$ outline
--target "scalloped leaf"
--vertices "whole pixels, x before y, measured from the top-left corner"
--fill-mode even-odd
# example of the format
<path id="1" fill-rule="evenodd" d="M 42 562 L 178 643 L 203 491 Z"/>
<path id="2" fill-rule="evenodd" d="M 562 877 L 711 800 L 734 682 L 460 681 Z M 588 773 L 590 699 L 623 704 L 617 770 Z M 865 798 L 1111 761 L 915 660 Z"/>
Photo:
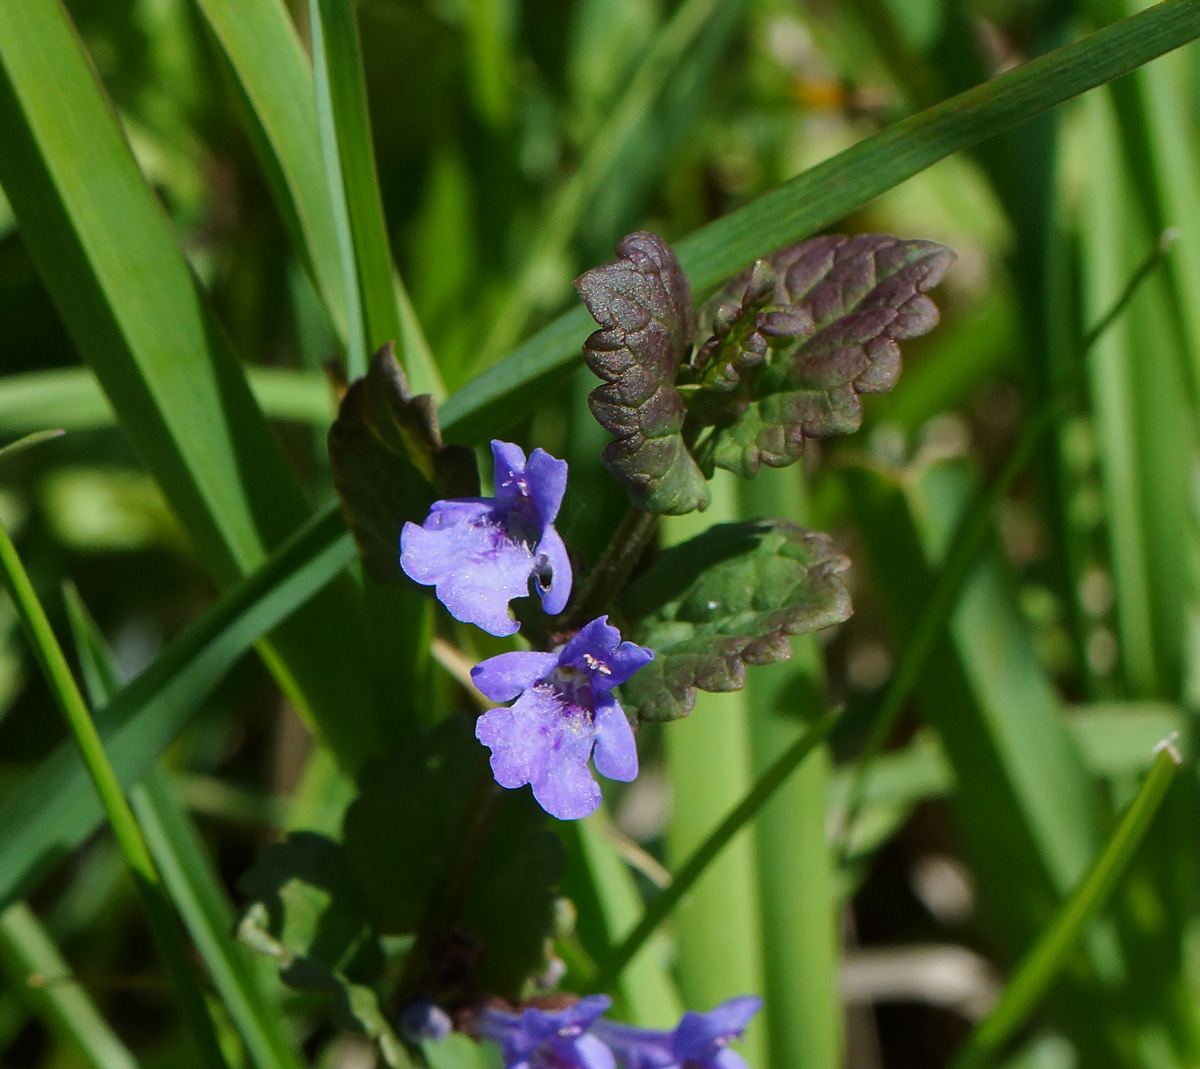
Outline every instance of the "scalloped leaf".
<path id="1" fill-rule="evenodd" d="M 683 401 L 675 386 L 678 371 L 693 342 L 696 324 L 690 285 L 671 249 L 657 235 L 642 230 L 626 236 L 617 247 L 619 260 L 586 271 L 575 283 L 582 300 L 602 329 L 593 333 L 584 344 L 583 356 L 589 368 L 605 382 L 591 393 L 588 403 L 596 420 L 616 438 L 603 449 L 602 458 L 609 471 L 628 488 L 632 504 L 646 511 L 663 514 L 681 514 L 706 507 L 710 498 L 706 480 L 691 456 L 682 435 L 685 413 Z"/>
<path id="2" fill-rule="evenodd" d="M 926 292 L 940 282 L 957 257 L 950 248 L 931 241 L 900 239 L 884 235 L 861 235 L 850 238 L 836 235 L 813 239 L 777 252 L 740 276 L 711 302 L 709 316 L 717 327 L 718 355 L 721 319 L 754 301 L 757 324 L 789 312 L 799 343 L 767 348 L 756 366 L 740 366 L 736 391 L 716 391 L 704 385 L 688 396 L 689 413 L 701 422 L 717 424 L 696 451 L 700 466 L 709 474 L 716 465 L 745 478 L 754 478 L 763 464 L 781 468 L 799 459 L 806 439 L 851 433 L 861 426 L 860 394 L 887 392 L 894 386 L 901 369 L 900 341 L 925 334 L 938 323 L 938 310 Z M 775 285 L 769 306 L 755 290 L 754 279 L 764 263 L 774 271 Z M 715 345 L 711 341 L 696 354 L 699 362 Z M 691 375 L 702 375 L 709 369 L 701 365 Z M 811 332 L 803 333 L 805 321 L 811 321 Z"/>
<path id="3" fill-rule="evenodd" d="M 850 561 L 833 550 L 830 538 L 781 519 L 722 525 L 667 550 L 627 593 L 623 605 L 628 618 L 636 622 L 632 638 L 655 651 L 655 659 L 621 687 L 624 704 L 644 721 L 666 721 L 686 716 L 694 704 L 696 688 L 717 693 L 743 688 L 746 666 L 774 663 L 791 657 L 790 636 L 816 631 L 846 620 L 852 612 L 849 595 L 841 578 Z"/>
<path id="4" fill-rule="evenodd" d="M 374 353 L 366 375 L 349 385 L 328 436 L 331 468 L 346 522 L 360 550 L 367 573 L 376 582 L 401 585 L 408 582 L 399 565 L 399 534 L 405 521 L 423 522 L 434 499 L 478 496 L 479 478 L 473 450 L 463 445 L 442 445 L 435 399 L 426 393 L 413 397 L 391 342 Z"/>

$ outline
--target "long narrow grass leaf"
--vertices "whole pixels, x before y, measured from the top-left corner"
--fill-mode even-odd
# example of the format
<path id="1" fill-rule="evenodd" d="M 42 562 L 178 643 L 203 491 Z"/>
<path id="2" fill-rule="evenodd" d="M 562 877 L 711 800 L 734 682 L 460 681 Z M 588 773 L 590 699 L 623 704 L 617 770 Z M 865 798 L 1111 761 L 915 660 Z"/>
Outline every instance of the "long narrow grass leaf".
<path id="1" fill-rule="evenodd" d="M 1075 96 L 1114 79 L 1200 35 L 1200 0 L 1170 0 L 1145 12 L 1122 21 L 1021 66 L 898 123 L 819 164 L 679 242 L 675 248 L 697 291 L 713 285 L 751 261 L 831 224 L 944 157 L 981 142 Z M 443 432 L 452 440 L 483 440 L 532 410 L 546 387 L 564 381 L 592 324 L 582 308 L 569 311 L 452 397 L 442 407 Z"/>
<path id="2" fill-rule="evenodd" d="M 992 1061 L 1006 1041 L 1018 1031 L 1067 964 L 1088 924 L 1103 908 L 1135 854 L 1182 762 L 1171 741 L 1163 743 L 1145 781 L 1097 858 L 1072 894 L 1065 900 L 1037 942 L 1022 959 L 1000 997 L 985 1019 L 979 1024 L 953 1062 L 954 1069 L 975 1069 Z"/>
<path id="3" fill-rule="evenodd" d="M 308 601 L 350 563 L 356 551 L 335 507 L 330 507 L 273 555 L 264 566 L 233 589 L 174 640 L 150 666 L 126 685 L 96 719 L 119 783 L 128 788 L 139 782 L 188 724 L 222 677 L 266 633 Z M 76 754 L 64 744 L 24 777 L 6 799 L 0 813 L 0 905 L 10 903 L 94 829 L 102 816 Z"/>
<path id="4" fill-rule="evenodd" d="M 52 0 L 0 5 L 0 181 L 17 218 L 22 238 L 79 351 L 98 377 L 138 457 L 154 477 L 205 565 L 220 585 L 232 585 L 305 521 L 311 509 L 272 432 L 255 403 L 236 358 L 131 151 L 130 146 L 63 5 Z M 329 588 L 273 635 L 276 669 L 310 721 L 350 768 L 374 746 L 379 729 L 375 696 L 363 659 L 361 608 L 350 578 Z"/>
<path id="5" fill-rule="evenodd" d="M 42 1019 L 49 1031 L 75 1049 L 83 1063 L 94 1069 L 136 1069 L 137 1062 L 126 1046 L 112 1030 L 86 991 L 73 976 L 69 965 L 32 910 L 23 902 L 17 902 L 0 912 L 0 962 L 20 1000 Z"/>
<path id="6" fill-rule="evenodd" d="M 248 950 L 233 939 L 235 912 L 166 771 L 160 766 L 130 792 L 130 801 L 162 879 L 254 1063 L 262 1069 L 300 1069 L 301 1063 L 283 1027 L 280 1006 L 269 1003 L 247 958 Z M 66 595 L 67 610 L 90 701 L 98 710 L 110 703 L 119 691 L 120 683 L 107 646 L 74 587 L 67 586 Z"/>
<path id="7" fill-rule="evenodd" d="M 650 902 L 642 919 L 602 965 L 592 987 L 601 992 L 609 988 L 627 964 L 703 873 L 710 863 L 742 828 L 748 824 L 796 768 L 828 737 L 839 717 L 839 711 L 830 711 L 815 723 L 781 755 L 759 778 L 744 798 L 693 852 L 673 877 L 670 885 Z"/>
<path id="8" fill-rule="evenodd" d="M 173 983 L 200 1062 L 212 1069 L 227 1069 L 211 1017 L 179 931 L 171 904 L 138 824 L 106 754 L 101 736 L 81 695 L 43 609 L 6 530 L 0 524 L 0 562 L 7 585 L 36 656 L 70 730 L 138 890 L 150 929 Z"/>

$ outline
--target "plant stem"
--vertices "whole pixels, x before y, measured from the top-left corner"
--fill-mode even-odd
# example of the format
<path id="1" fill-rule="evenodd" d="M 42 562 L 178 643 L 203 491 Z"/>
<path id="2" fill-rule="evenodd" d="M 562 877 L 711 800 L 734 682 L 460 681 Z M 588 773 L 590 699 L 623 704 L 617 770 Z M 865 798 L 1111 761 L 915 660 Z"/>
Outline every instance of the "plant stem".
<path id="1" fill-rule="evenodd" d="M 609 607 L 625 586 L 634 568 L 657 532 L 659 517 L 630 506 L 597 564 L 593 569 L 582 592 L 571 609 L 569 616 L 572 623 L 580 625 L 593 619 Z"/>
<path id="2" fill-rule="evenodd" d="M 158 872 L 128 802 L 122 792 L 95 725 L 37 596 L 7 531 L 0 524 L 0 562 L 16 609 L 29 636 L 34 652 L 76 742 L 135 883 L 153 937 L 176 988 L 185 1021 L 191 1029 L 200 1061 L 211 1069 L 229 1069 L 216 1039 L 215 1029 Z"/>

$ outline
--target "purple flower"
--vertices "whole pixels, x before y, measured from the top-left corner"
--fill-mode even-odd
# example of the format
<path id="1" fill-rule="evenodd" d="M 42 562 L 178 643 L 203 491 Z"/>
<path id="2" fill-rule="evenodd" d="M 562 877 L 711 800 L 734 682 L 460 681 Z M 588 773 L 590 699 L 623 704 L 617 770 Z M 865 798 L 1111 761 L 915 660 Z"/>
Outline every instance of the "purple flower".
<path id="1" fill-rule="evenodd" d="M 505 1069 L 615 1069 L 615 1058 L 604 1042 L 588 1031 L 594 1022 L 612 1003 L 608 996 L 596 995 L 584 998 L 566 1009 L 550 1012 L 528 1007 L 520 1015 L 487 1006 L 476 1018 L 475 1030 L 480 1037 L 493 1040 L 501 1045 Z"/>
<path id="2" fill-rule="evenodd" d="M 759 1011 L 764 1003 L 757 996 L 739 996 L 725 1001 L 708 1013 L 702 1014 L 690 1011 L 684 1014 L 675 1032 L 673 1045 L 675 1057 L 682 1069 L 747 1069 L 747 1064 L 740 1054 L 728 1049 L 728 1045 L 733 1039 L 741 1037 L 750 1021 Z"/>
<path id="3" fill-rule="evenodd" d="M 517 699 L 511 707 L 491 709 L 477 720 L 476 737 L 492 751 L 491 766 L 497 782 L 506 789 L 532 784 L 534 797 L 547 812 L 561 819 L 576 819 L 592 813 L 600 803 L 600 790 L 587 765 L 593 751 L 596 770 L 607 778 L 629 782 L 637 775 L 638 759 L 632 728 L 611 690 L 653 659 L 653 651 L 622 640 L 618 629 L 608 625 L 606 615 L 587 624 L 558 652 L 511 652 L 491 658 L 472 668 L 472 678 L 478 689 L 495 702 Z"/>
<path id="4" fill-rule="evenodd" d="M 566 490 L 567 464 L 537 447 L 526 460 L 524 452 L 514 444 L 493 440 L 491 444 L 495 463 L 495 497 L 436 500 L 423 524 L 406 523 L 401 534 L 401 567 L 412 580 L 425 585 L 435 585 L 437 597 L 456 619 L 474 624 L 496 636 L 515 634 L 520 625 L 508 613 L 508 601 L 529 594 L 530 577 L 536 577 L 544 611 L 553 616 L 563 610 L 570 595 L 572 574 L 565 546 L 553 525 Z"/>
<path id="5" fill-rule="evenodd" d="M 624 1069 L 748 1069 L 746 1061 L 728 1046 L 732 1040 L 741 1036 L 749 1022 L 762 1007 L 762 1000 L 754 996 L 742 996 L 727 1000 L 705 1015 L 687 1011 L 674 1031 L 653 1031 L 607 1021 L 597 1021 L 592 1030 L 614 1053 Z"/>

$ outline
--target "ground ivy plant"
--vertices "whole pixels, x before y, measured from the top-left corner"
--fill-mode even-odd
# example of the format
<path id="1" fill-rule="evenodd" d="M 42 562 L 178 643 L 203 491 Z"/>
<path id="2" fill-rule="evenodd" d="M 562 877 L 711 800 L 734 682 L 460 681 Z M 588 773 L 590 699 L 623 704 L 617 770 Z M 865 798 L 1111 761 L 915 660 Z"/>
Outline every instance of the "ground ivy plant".
<path id="1" fill-rule="evenodd" d="M 849 564 L 826 536 L 778 519 L 719 525 L 646 561 L 661 517 L 705 509 L 715 467 L 747 479 L 800 459 L 806 440 L 854 432 L 862 421 L 859 394 L 890 390 L 901 370 L 900 342 L 931 330 L 939 315 L 927 292 L 943 278 L 955 254 L 937 243 L 878 235 L 817 237 L 755 262 L 697 310 L 688 280 L 667 243 L 643 230 L 620 242 L 617 260 L 586 272 L 575 285 L 599 327 L 585 342 L 582 359 L 602 381 L 588 398 L 592 414 L 614 438 L 602 451 L 604 466 L 628 489 L 630 509 L 605 551 L 576 584 L 571 555 L 555 526 L 567 487 L 567 464 L 542 450 L 493 440 L 493 491 L 484 495 L 472 451 L 442 442 L 432 398 L 412 395 L 390 345 L 375 354 L 367 374 L 347 389 L 328 440 L 336 485 L 370 583 L 404 585 L 436 597 L 454 621 L 521 645 L 481 660 L 469 673 L 481 705 L 467 716 L 452 701 L 429 732 L 409 726 L 363 766 L 338 839 L 303 830 L 266 849 L 241 884 L 250 902 L 238 927 L 244 943 L 273 958 L 290 987 L 332 994 L 337 1023 L 375 1038 L 388 1065 L 410 1066 L 453 1030 L 498 1045 L 505 1068 L 735 1069 L 746 1064 L 730 1046 L 762 1004 L 750 994 L 703 1013 L 687 1012 L 673 1031 L 644 1030 L 610 1020 L 604 993 L 579 997 L 556 990 L 564 972 L 551 947 L 569 931 L 571 911 L 557 893 L 565 856 L 552 822 L 585 818 L 601 803 L 600 777 L 629 782 L 638 774 L 637 726 L 688 716 L 697 692 L 743 688 L 747 668 L 790 657 L 789 637 L 836 625 L 852 612 L 842 575 Z"/>

